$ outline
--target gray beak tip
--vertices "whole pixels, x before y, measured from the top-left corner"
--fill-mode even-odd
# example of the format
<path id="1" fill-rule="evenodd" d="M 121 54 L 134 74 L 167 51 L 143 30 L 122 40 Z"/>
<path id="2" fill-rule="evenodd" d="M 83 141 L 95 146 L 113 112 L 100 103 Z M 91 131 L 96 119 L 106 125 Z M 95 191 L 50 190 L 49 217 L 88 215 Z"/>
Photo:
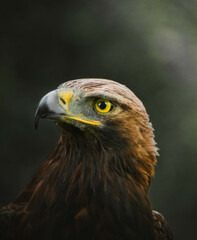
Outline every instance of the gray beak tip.
<path id="1" fill-rule="evenodd" d="M 52 119 L 53 120 L 59 118 L 60 116 L 65 114 L 65 111 L 59 105 L 58 99 L 58 95 L 56 90 L 54 90 L 45 95 L 40 101 L 39 103 L 36 111 L 34 124 L 36 131 L 38 128 L 38 126 L 40 118 Z"/>
<path id="2" fill-rule="evenodd" d="M 40 118 L 42 117 L 39 112 L 39 106 L 36 111 L 34 122 L 35 131 L 36 129 L 37 131 L 38 127 Z"/>

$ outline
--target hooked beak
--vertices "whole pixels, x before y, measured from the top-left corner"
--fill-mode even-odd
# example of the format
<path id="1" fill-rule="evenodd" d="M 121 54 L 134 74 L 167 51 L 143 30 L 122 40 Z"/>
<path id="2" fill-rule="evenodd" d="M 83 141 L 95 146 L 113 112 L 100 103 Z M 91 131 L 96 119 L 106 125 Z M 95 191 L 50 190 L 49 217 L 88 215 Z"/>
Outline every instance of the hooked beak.
<path id="1" fill-rule="evenodd" d="M 84 123 L 86 124 L 98 126 L 102 124 L 98 121 L 92 120 L 87 119 L 83 114 L 77 114 L 73 115 L 69 110 L 69 105 L 72 95 L 73 91 L 59 90 L 59 89 L 50 92 L 43 97 L 40 101 L 37 108 L 35 116 L 35 129 L 39 128 L 38 127 L 39 122 L 40 118 L 42 118 L 54 120 L 58 120 L 66 122 L 68 121 L 68 119 Z"/>
<path id="2" fill-rule="evenodd" d="M 63 115 L 67 115 L 67 113 L 65 109 L 59 104 L 59 98 L 57 90 L 54 90 L 45 95 L 40 101 L 37 108 L 35 116 L 35 129 L 39 128 L 38 127 L 39 122 L 40 118 L 42 118 L 54 120 L 60 119 Z"/>

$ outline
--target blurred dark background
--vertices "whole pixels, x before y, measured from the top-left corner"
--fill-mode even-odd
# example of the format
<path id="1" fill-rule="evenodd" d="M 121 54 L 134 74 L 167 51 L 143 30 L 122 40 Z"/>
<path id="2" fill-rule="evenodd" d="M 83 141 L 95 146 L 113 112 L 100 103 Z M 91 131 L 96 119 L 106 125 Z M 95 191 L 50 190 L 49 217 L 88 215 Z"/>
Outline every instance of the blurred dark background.
<path id="1" fill-rule="evenodd" d="M 100 1 L 35 1 L 5 1 L 1 3 L 0 14 L 1 18 L 0 25 L 0 94 L 1 98 L 0 105 L 1 114 L 0 121 L 0 206 L 9 203 L 28 182 L 40 164 L 56 143 L 60 132 L 53 123 L 46 121 L 40 123 L 39 131 L 35 132 L 33 123 L 35 110 L 41 97 L 49 91 L 54 89 L 61 83 L 71 79 L 90 77 L 108 78 L 127 85 L 143 102 L 155 129 L 156 140 L 160 149 L 160 155 L 156 169 L 156 173 L 151 186 L 150 197 L 153 208 L 163 213 L 172 228 L 176 240 L 197 239 L 196 227 L 197 223 L 197 130 L 197 6 L 196 0 L 186 1 L 182 0 L 166 1 L 159 0 L 141 1 L 118 0 Z"/>

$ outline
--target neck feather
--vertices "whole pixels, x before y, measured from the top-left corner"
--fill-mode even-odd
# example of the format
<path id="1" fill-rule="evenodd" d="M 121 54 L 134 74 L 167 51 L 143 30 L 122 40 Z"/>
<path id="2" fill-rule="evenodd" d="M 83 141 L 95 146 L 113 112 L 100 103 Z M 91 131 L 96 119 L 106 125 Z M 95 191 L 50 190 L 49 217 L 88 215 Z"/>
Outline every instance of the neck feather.
<path id="1" fill-rule="evenodd" d="M 124 201 L 138 198 L 137 201 L 147 199 L 147 189 L 143 186 L 144 178 L 135 167 L 136 164 L 128 148 L 121 151 L 115 151 L 105 148 L 98 140 L 85 138 L 83 134 L 73 134 L 67 133 L 62 135 L 56 147 L 55 148 L 43 163 L 39 171 L 34 178 L 36 185 L 28 205 L 29 208 L 37 206 L 40 199 L 44 199 L 46 205 L 51 206 L 58 201 L 62 201 L 62 203 L 66 201 L 72 202 L 77 200 L 82 202 L 93 201 L 97 199 L 114 201 L 117 205 L 121 198 L 124 198 Z"/>
<path id="2" fill-rule="evenodd" d="M 142 231 L 139 226 L 150 232 L 145 234 L 150 234 L 150 239 L 154 239 L 152 233 L 153 228 L 151 207 L 147 195 L 147 190 L 143 187 L 142 182 L 135 168 L 135 164 L 129 151 L 125 149 L 121 152 L 111 151 L 103 146 L 97 139 L 86 139 L 84 142 L 84 135 L 66 134 L 62 134 L 58 143 L 54 149 L 45 160 L 37 173 L 29 184 L 19 196 L 15 202 L 26 201 L 25 208 L 25 215 L 22 222 L 31 222 L 31 224 L 36 224 L 35 220 L 39 218 L 43 223 L 50 220 L 50 224 L 57 224 L 63 217 L 65 222 L 84 217 L 95 220 L 96 227 L 100 220 L 104 224 L 113 224 L 117 225 L 117 220 L 121 228 L 125 228 L 128 222 L 128 228 L 133 227 L 140 235 Z"/>

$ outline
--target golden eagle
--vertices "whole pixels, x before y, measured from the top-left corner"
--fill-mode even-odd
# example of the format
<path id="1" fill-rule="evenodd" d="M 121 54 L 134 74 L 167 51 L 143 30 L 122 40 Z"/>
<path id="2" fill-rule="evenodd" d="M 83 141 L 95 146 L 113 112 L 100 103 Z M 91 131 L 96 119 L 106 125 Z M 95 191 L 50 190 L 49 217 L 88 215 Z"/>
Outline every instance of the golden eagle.
<path id="1" fill-rule="evenodd" d="M 152 127 L 145 109 L 141 101 L 125 86 L 111 80 L 99 79 L 81 79 L 65 82 L 55 90 L 50 92 L 42 98 L 38 106 L 35 118 L 35 126 L 37 127 L 40 118 L 51 119 L 58 125 L 61 131 L 60 139 L 54 149 L 43 162 L 40 168 L 29 183 L 14 201 L 0 210 L 0 240 L 6 240 L 36 240 L 40 239 L 55 240 L 139 240 L 172 240 L 172 235 L 167 223 L 161 214 L 152 210 L 148 197 L 148 192 L 151 178 L 154 173 L 154 166 L 156 162 L 157 150 Z"/>

